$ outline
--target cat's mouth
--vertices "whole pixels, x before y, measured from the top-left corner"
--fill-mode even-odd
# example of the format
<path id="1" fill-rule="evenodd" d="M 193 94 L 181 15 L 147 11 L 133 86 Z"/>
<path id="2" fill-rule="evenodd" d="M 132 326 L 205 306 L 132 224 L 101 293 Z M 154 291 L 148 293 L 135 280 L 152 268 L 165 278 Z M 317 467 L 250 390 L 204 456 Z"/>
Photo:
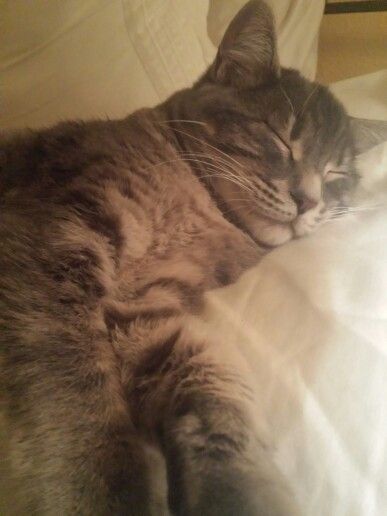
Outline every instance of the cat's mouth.
<path id="1" fill-rule="evenodd" d="M 261 246 L 268 248 L 273 248 L 282 245 L 295 238 L 300 238 L 313 232 L 324 218 L 325 204 L 322 198 L 313 208 L 303 213 L 299 213 L 295 205 L 296 210 L 287 210 L 286 216 L 280 216 L 283 214 L 274 210 L 266 210 L 261 206 L 256 206 L 256 210 L 252 211 L 244 206 L 240 209 L 235 211 L 241 223 L 256 242 Z M 290 206 L 289 202 L 286 208 Z"/>

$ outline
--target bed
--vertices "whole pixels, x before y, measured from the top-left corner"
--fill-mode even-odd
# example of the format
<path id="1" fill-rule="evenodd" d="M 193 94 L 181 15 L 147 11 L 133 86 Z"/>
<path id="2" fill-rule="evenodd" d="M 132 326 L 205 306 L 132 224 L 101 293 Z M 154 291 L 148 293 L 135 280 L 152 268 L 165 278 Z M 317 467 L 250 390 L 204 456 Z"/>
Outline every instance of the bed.
<path id="1" fill-rule="evenodd" d="M 236 340 L 255 373 L 259 392 L 259 409 L 264 415 L 278 466 L 289 480 L 308 516 L 383 516 L 387 511 L 387 146 L 381 145 L 360 158 L 359 165 L 363 178 L 358 210 L 346 218 L 324 226 L 319 232 L 306 239 L 295 241 L 272 253 L 231 287 L 208 294 L 205 312 L 196 323 L 202 330 Z M 3 89 L 0 128 L 41 127 L 66 118 L 120 117 L 141 106 L 155 104 L 177 89 L 191 83 L 211 61 L 225 27 L 243 0 L 116 0 L 59 0 L 27 2 L 17 0 L 1 4 L 0 13 L 5 30 L 1 31 L 0 62 Z M 279 50 L 283 64 L 301 69 L 306 76 L 313 79 L 316 69 L 318 29 L 324 9 L 323 0 L 271 0 L 279 33 Z M 333 84 L 332 88 L 353 116 L 387 119 L 387 71 L 383 71 Z"/>

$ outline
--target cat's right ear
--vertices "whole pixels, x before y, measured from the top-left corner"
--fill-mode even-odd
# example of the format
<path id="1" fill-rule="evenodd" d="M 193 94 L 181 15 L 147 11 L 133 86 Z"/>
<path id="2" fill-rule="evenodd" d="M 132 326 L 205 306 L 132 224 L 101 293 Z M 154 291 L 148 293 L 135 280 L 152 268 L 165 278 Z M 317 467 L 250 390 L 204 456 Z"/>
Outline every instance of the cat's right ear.
<path id="1" fill-rule="evenodd" d="M 250 0 L 237 14 L 231 22 L 219 47 L 217 55 L 211 71 L 214 79 L 222 84 L 231 85 L 240 89 L 246 89 L 253 88 L 272 81 L 280 76 L 280 68 L 276 45 L 276 38 L 273 15 L 266 3 L 260 0 Z"/>
<path id="2" fill-rule="evenodd" d="M 357 155 L 365 152 L 382 143 L 387 142 L 387 121 L 373 120 L 350 117 L 350 121 L 352 132 L 354 137 L 355 149 Z"/>

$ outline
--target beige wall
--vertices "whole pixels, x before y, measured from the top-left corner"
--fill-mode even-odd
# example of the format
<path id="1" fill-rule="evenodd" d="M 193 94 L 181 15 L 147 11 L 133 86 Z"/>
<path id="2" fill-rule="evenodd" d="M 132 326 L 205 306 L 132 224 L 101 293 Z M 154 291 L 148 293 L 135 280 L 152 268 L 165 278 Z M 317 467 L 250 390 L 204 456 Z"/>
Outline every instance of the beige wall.
<path id="1" fill-rule="evenodd" d="M 329 15 L 324 16 L 321 28 L 319 48 L 319 59 L 317 75 L 318 80 L 324 83 L 328 83 L 359 75 L 373 72 L 387 67 L 387 11 L 377 13 L 364 13 Z"/>

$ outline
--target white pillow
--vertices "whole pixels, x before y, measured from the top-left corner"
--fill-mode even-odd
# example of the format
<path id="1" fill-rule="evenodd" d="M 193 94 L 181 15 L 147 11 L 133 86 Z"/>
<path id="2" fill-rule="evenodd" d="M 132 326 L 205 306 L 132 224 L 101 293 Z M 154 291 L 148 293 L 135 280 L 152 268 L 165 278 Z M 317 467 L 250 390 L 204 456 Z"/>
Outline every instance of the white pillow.
<path id="1" fill-rule="evenodd" d="M 32 2 L 13 0 L 0 3 L 0 18 L 3 24 L 0 36 L 1 103 L 0 116 L 0 128 L 40 127 L 52 124 L 62 119 L 100 117 L 123 117 L 137 108 L 156 104 L 178 89 L 191 85 L 213 60 L 216 49 L 211 39 L 217 44 L 228 23 L 245 0 L 82 0 L 36 0 Z M 279 51 L 284 65 L 296 67 L 310 78 L 314 77 L 317 55 L 317 38 L 324 0 L 269 0 L 275 12 L 279 34 Z M 208 22 L 209 37 L 207 33 L 207 15 L 210 7 Z"/>

